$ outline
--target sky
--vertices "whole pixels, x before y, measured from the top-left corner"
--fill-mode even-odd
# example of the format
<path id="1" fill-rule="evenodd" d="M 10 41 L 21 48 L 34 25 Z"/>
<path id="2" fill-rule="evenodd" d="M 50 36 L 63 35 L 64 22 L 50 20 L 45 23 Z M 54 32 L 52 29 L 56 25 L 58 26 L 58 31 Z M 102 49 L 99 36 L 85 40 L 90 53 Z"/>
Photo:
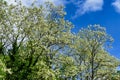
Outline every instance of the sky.
<path id="1" fill-rule="evenodd" d="M 113 48 L 109 49 L 110 54 L 120 59 L 120 0 L 37 0 L 38 2 L 38 3 L 42 4 L 47 1 L 49 1 L 55 4 L 56 6 L 63 5 L 65 6 L 65 10 L 67 14 L 64 18 L 70 21 L 74 24 L 75 28 L 71 31 L 76 32 L 78 32 L 81 27 L 86 27 L 91 24 L 92 25 L 97 24 L 101 25 L 101 26 L 106 28 L 108 34 L 110 34 L 114 39 L 113 45 L 112 43 Z M 29 3 L 34 1 L 32 0 L 20 0 L 24 3 L 23 4 L 28 6 L 28 4 L 31 4 Z M 11 3 L 15 4 L 14 0 L 5 0 L 8 1 L 10 5 Z"/>
<path id="2" fill-rule="evenodd" d="M 84 1 L 79 3 L 80 0 L 76 0 L 76 3 L 72 3 L 66 4 L 66 6 L 65 10 L 67 13 L 66 19 L 69 19 L 75 26 L 76 27 L 72 30 L 76 32 L 82 27 L 86 27 L 91 24 L 93 25 L 96 24 L 100 24 L 101 26 L 106 28 L 108 34 L 110 34 L 114 39 L 114 41 L 112 45 L 113 46 L 109 51 L 111 54 L 112 55 L 120 59 L 120 0 L 81 0 Z"/>

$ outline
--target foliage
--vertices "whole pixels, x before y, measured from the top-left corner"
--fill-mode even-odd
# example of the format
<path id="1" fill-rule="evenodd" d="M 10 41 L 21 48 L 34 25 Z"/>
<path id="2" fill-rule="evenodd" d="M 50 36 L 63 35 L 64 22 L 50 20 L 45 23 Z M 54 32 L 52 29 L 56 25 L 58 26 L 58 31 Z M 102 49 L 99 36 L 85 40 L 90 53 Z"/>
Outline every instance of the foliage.
<path id="1" fill-rule="evenodd" d="M 73 24 L 65 19 L 65 14 L 63 6 L 55 6 L 51 3 L 48 2 L 43 5 L 37 6 L 36 7 L 33 3 L 32 5 L 28 7 L 24 6 L 21 2 L 19 2 L 15 5 L 7 5 L 7 3 L 1 0 L 0 3 L 0 58 L 0 72 L 1 72 L 0 76 L 6 80 L 70 80 L 68 79 L 77 80 L 77 79 L 84 80 L 109 79 L 115 78 L 112 75 L 116 72 L 116 68 L 119 64 L 118 60 L 112 56 L 107 51 L 107 50 L 111 45 L 112 37 L 107 34 L 104 28 L 98 25 L 91 25 L 84 29 L 81 29 L 79 33 L 73 34 L 71 31 L 73 27 Z"/>

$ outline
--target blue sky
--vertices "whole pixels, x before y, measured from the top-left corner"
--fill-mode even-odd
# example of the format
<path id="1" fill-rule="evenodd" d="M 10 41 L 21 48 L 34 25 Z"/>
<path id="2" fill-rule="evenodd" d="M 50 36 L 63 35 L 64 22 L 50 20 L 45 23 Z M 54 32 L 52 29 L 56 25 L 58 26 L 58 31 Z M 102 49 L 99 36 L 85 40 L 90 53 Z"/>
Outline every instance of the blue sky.
<path id="1" fill-rule="evenodd" d="M 113 48 L 109 50 L 111 54 L 120 59 L 120 0 L 83 0 L 83 2 L 79 4 L 79 6 L 73 3 L 70 3 L 66 5 L 65 11 L 67 12 L 66 19 L 70 20 L 75 26 L 76 27 L 72 30 L 75 32 L 76 32 L 82 27 L 86 27 L 87 25 L 94 24 L 99 24 L 104 27 L 106 27 L 107 33 L 111 35 L 114 39 Z M 80 12 L 76 14 L 76 11 Z M 87 3 L 85 2 L 89 1 L 89 3 Z M 86 9 L 84 11 L 84 8 L 88 8 Z M 72 17 L 75 16 L 75 18 Z M 85 5 L 86 7 L 83 6 Z M 97 2 L 94 2 L 95 1 Z"/>
<path id="2" fill-rule="evenodd" d="M 114 39 L 113 48 L 109 50 L 111 54 L 120 59 L 120 0 L 36 0 L 41 4 L 42 4 L 47 1 L 49 1 L 55 4 L 56 6 L 60 5 L 64 5 L 65 6 L 65 10 L 67 13 L 66 17 L 65 18 L 70 21 L 75 25 L 75 28 L 73 30 L 74 32 L 78 32 L 78 30 L 82 27 L 86 27 L 91 24 L 99 24 L 104 27 L 106 27 L 107 33 L 111 35 Z M 29 5 L 27 4 L 31 2 L 34 0 L 20 0 L 24 3 L 22 4 Z M 10 2 L 8 3 L 14 3 L 15 5 L 14 0 L 7 0 L 5 0 Z"/>

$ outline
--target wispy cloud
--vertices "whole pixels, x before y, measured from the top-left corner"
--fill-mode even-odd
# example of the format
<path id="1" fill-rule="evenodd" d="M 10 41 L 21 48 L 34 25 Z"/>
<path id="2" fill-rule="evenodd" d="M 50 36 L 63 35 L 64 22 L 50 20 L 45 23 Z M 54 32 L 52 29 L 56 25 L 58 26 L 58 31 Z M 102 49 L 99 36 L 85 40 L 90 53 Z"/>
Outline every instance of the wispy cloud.
<path id="1" fill-rule="evenodd" d="M 120 0 L 115 0 L 112 4 L 117 12 L 120 13 Z"/>
<path id="2" fill-rule="evenodd" d="M 102 9 L 104 2 L 103 0 L 81 0 L 77 2 L 75 2 L 75 3 L 78 8 L 76 11 L 74 16 L 72 17 L 75 18 L 79 16 L 89 12 L 93 12 L 97 11 L 102 10 Z"/>
<path id="3" fill-rule="evenodd" d="M 74 13 L 75 15 L 71 18 L 75 18 L 79 17 L 79 16 L 89 12 L 93 12 L 97 11 L 102 10 L 102 5 L 103 7 L 104 1 L 102 0 L 37 0 L 35 1 L 37 2 L 37 6 L 39 4 L 44 4 L 46 2 L 51 2 L 55 5 L 57 6 L 61 5 L 65 5 L 71 3 L 73 3 L 77 8 L 76 12 Z M 24 5 L 28 6 L 33 2 L 36 0 L 34 0 L 16 0 L 17 1 L 21 1 Z M 6 0 L 9 4 L 16 4 L 16 3 L 15 0 Z"/>
<path id="4" fill-rule="evenodd" d="M 8 4 L 16 4 L 15 0 L 4 0 L 8 2 Z"/>
<path id="5" fill-rule="evenodd" d="M 67 3 L 67 1 L 63 0 L 16 0 L 17 1 L 21 1 L 23 5 L 26 5 L 27 6 L 35 1 L 36 1 L 37 4 L 44 4 L 46 2 L 51 2 L 55 5 L 57 6 L 58 5 L 63 5 Z M 8 2 L 8 4 L 17 4 L 15 1 L 15 0 L 4 0 Z"/>
<path id="6" fill-rule="evenodd" d="M 64 5 L 66 2 L 66 0 L 36 0 L 42 4 L 46 2 L 51 2 L 56 5 Z"/>

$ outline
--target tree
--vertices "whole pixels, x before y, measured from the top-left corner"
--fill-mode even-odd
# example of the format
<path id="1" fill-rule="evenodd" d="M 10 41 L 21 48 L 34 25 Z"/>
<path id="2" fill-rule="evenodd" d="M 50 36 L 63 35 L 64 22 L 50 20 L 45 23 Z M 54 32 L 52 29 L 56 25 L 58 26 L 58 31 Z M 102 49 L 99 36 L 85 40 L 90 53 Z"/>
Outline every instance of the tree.
<path id="1" fill-rule="evenodd" d="M 0 69 L 5 80 L 60 80 L 70 80 L 70 79 L 74 80 L 78 79 L 83 80 L 110 79 L 114 78 L 113 74 L 114 74 L 116 70 L 115 70 L 118 65 L 118 60 L 110 55 L 106 50 L 110 43 L 112 39 L 106 32 L 104 28 L 97 25 L 89 26 L 88 28 L 82 29 L 79 33 L 73 34 L 71 31 L 72 27 L 73 29 L 73 24 L 65 19 L 65 14 L 63 6 L 55 6 L 51 3 L 47 2 L 43 5 L 37 6 L 33 3 L 28 7 L 24 6 L 21 2 L 17 2 L 17 4 L 15 5 L 9 5 L 5 2 L 1 0 L 0 3 L 0 58 Z"/>
<path id="2" fill-rule="evenodd" d="M 6 67 L 6 66 L 3 60 L 4 60 L 4 58 L 0 53 L 0 80 L 4 80 L 5 76 L 6 76 L 6 72 L 10 74 L 12 74 L 11 70 L 7 68 Z"/>
<path id="3" fill-rule="evenodd" d="M 55 79 L 61 77 L 58 75 L 56 75 L 60 72 L 56 73 L 55 71 L 57 70 L 53 70 L 53 66 L 56 64 L 53 64 L 55 57 L 61 53 L 60 50 L 71 43 L 71 39 L 73 35 L 71 32 L 72 24 L 68 21 L 64 20 L 64 16 L 65 14 L 62 6 L 55 7 L 54 5 L 50 3 L 46 3 L 44 6 L 46 7 L 41 6 L 37 6 L 37 7 L 33 5 L 29 7 L 26 7 L 21 4 L 21 2 L 16 5 L 8 5 L 4 6 L 3 11 L 4 9 L 4 18 L 1 18 L 2 20 L 0 24 L 0 28 L 2 32 L 0 34 L 2 35 L 1 38 L 2 43 L 4 43 L 3 47 L 6 49 L 4 53 L 5 59 L 5 63 L 8 69 L 9 68 L 10 68 L 12 72 L 12 74 L 6 73 L 6 79 L 15 80 L 38 79 L 42 79 L 46 80 L 50 79 Z M 71 65 L 66 65 L 69 66 Z"/>
<path id="4" fill-rule="evenodd" d="M 107 35 L 105 30 L 104 28 L 99 26 L 100 25 L 91 25 L 89 26 L 87 27 L 89 28 L 81 29 L 80 31 L 76 37 L 76 39 L 74 43 L 75 47 L 73 46 L 75 52 L 72 54 L 75 55 L 76 63 L 77 61 L 80 70 L 79 74 L 79 78 L 81 78 L 81 80 L 85 80 L 83 79 L 90 80 L 94 80 L 98 79 L 99 75 L 104 75 L 99 78 L 103 78 L 105 76 L 109 76 L 107 75 L 115 71 L 115 68 L 119 65 L 117 60 L 108 53 L 106 49 L 107 48 L 110 46 L 110 42 L 113 40 L 112 37 L 111 38 L 108 34 Z M 107 70 L 109 71 L 104 71 Z"/>
<path id="5" fill-rule="evenodd" d="M 0 79 L 3 79 L 5 75 L 5 66 L 1 60 L 0 58 Z"/>

